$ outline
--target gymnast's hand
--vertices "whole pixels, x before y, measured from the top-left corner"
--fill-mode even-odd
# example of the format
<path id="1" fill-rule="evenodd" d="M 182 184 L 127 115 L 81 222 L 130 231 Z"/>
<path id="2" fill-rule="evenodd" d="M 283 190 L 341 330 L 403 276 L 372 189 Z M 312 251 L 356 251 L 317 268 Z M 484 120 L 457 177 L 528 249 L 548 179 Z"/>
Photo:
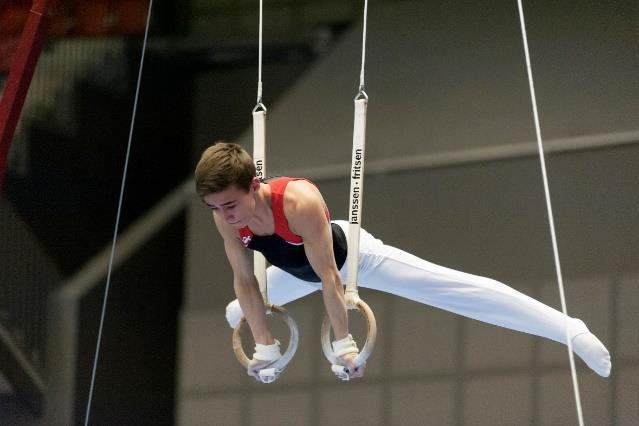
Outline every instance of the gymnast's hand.
<path id="1" fill-rule="evenodd" d="M 349 353 L 342 356 L 340 358 L 342 365 L 345 366 L 349 375 L 350 379 L 360 378 L 363 377 L 366 365 L 365 363 L 358 367 L 355 364 L 355 360 L 358 355 L 357 351 L 352 353 Z"/>
<path id="2" fill-rule="evenodd" d="M 259 375 L 260 370 L 266 368 L 282 357 L 280 350 L 280 342 L 275 338 L 275 343 L 271 345 L 256 344 L 255 348 L 255 352 L 247 367 L 247 374 L 259 381 L 262 381 Z"/>
<path id="3" fill-rule="evenodd" d="M 332 342 L 332 348 L 334 353 L 343 369 L 335 365 L 331 367 L 334 374 L 342 380 L 348 380 L 362 377 L 364 373 L 365 364 L 358 367 L 355 363 L 359 350 L 351 334 L 348 334 L 346 337 L 340 340 Z"/>
<path id="4" fill-rule="evenodd" d="M 254 358 L 249 361 L 247 369 L 247 374 L 252 377 L 261 382 L 259 375 L 260 370 L 266 368 L 270 365 L 274 363 L 274 361 L 259 360 Z"/>

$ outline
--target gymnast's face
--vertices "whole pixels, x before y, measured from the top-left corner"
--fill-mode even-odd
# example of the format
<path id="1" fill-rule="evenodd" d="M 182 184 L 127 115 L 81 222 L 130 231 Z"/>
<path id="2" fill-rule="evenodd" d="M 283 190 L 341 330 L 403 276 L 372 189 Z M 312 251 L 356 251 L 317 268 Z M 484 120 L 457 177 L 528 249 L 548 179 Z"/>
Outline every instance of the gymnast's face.
<path id="1" fill-rule="evenodd" d="M 204 197 L 204 201 L 209 208 L 213 211 L 213 214 L 221 218 L 227 223 L 237 229 L 246 226 L 253 216 L 255 211 L 257 191 L 259 191 L 259 180 L 255 179 L 250 186 L 248 192 L 235 185 L 231 186 L 220 192 L 208 194 Z"/>

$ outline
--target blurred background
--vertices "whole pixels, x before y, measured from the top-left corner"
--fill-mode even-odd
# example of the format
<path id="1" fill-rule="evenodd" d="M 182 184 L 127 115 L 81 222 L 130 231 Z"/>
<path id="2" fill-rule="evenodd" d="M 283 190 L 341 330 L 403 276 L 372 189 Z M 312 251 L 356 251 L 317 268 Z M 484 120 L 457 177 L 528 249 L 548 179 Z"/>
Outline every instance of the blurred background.
<path id="1" fill-rule="evenodd" d="M 363 380 L 346 384 L 335 379 L 321 352 L 319 334 L 324 310 L 318 292 L 287 307 L 300 326 L 300 349 L 279 381 L 268 386 L 250 380 L 234 357 L 223 309 L 233 297 L 231 272 L 208 211 L 194 195 L 191 173 L 203 149 L 217 140 L 237 141 L 252 151 L 251 116 L 257 88 L 258 0 L 176 0 L 156 3 L 153 8 L 96 383 L 90 425 L 331 425 L 347 421 L 352 425 L 573 425 L 577 420 L 566 349 L 557 343 L 488 325 L 390 295 L 364 290 L 359 293 L 378 316 L 378 343 Z M 20 41 L 34 5 L 46 6 L 40 35 L 24 33 L 44 41 L 15 132 L 2 122 L 2 145 L 9 148 L 0 201 L 0 425 L 83 425 L 148 8 L 147 0 L 0 0 L 0 87 L 5 97 L 12 67 L 21 56 Z M 378 0 L 369 5 L 366 81 L 369 96 L 364 227 L 384 241 L 435 263 L 499 280 L 556 308 L 560 308 L 516 2 Z M 524 4 L 569 314 L 581 318 L 612 352 L 613 371 L 608 379 L 599 378 L 576 358 L 585 422 L 590 425 L 635 425 L 639 423 L 639 166 L 639 5 L 632 0 L 567 2 L 539 1 Z M 335 218 L 346 217 L 354 99 L 359 84 L 363 1 L 276 0 L 264 4 L 264 102 L 267 107 L 267 174 L 310 177 L 319 185 Z M 362 320 L 351 314 L 357 340 L 364 341 Z M 274 323 L 279 338 L 286 340 L 286 330 Z"/>

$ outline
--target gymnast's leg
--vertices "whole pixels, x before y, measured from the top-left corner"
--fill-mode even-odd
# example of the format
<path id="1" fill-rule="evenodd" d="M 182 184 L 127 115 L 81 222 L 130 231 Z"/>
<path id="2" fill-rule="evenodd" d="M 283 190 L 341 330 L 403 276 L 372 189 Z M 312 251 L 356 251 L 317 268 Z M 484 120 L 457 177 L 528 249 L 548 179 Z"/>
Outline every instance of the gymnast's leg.
<path id="1" fill-rule="evenodd" d="M 285 304 L 303 297 L 313 292 L 321 289 L 321 283 L 306 282 L 299 279 L 277 267 L 271 266 L 267 268 L 267 287 L 269 303 L 281 306 Z M 230 326 L 234 328 L 243 316 L 243 313 L 237 299 L 235 299 L 226 306 L 226 318 Z"/>
<path id="2" fill-rule="evenodd" d="M 360 271 L 359 280 L 361 286 L 390 293 L 488 323 L 507 328 L 544 337 L 566 344 L 564 314 L 495 280 L 461 272 L 433 264 L 396 248 L 385 245 L 379 240 L 362 230 L 360 246 Z M 568 324 L 570 337 L 574 352 L 584 360 L 588 366 L 601 376 L 608 377 L 611 366 L 609 353 L 597 337 L 592 334 L 581 320 L 569 317 Z"/>

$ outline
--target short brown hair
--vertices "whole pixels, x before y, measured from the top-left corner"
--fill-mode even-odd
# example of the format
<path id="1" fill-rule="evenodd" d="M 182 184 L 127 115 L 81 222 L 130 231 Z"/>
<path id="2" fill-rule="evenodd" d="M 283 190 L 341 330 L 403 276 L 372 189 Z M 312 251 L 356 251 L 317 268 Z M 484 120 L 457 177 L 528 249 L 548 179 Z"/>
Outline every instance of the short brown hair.
<path id="1" fill-rule="evenodd" d="M 251 183 L 256 174 L 255 166 L 251 157 L 240 145 L 233 143 L 217 142 L 204 151 L 195 169 L 195 179 L 196 191 L 199 196 L 203 197 L 211 193 L 220 192 L 235 184 L 241 189 L 248 191 Z"/>

